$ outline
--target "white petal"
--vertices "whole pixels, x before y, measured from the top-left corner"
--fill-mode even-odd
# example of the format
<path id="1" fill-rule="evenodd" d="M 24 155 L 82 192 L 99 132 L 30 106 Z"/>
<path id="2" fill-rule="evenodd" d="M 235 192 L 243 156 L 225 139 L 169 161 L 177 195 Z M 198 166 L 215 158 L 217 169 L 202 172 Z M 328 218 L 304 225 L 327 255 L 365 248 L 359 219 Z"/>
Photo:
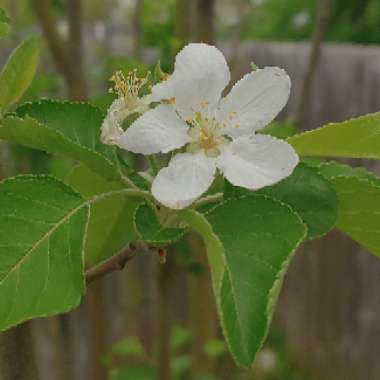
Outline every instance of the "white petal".
<path id="1" fill-rule="evenodd" d="M 245 76 L 235 84 L 229 94 L 221 102 L 218 118 L 221 122 L 227 125 L 225 133 L 234 138 L 243 135 L 250 134 L 262 128 L 272 121 L 287 103 L 289 97 L 291 85 L 290 79 L 284 70 L 276 67 L 265 67 L 267 68 L 257 70 Z"/>
<path id="2" fill-rule="evenodd" d="M 233 185 L 244 187 L 250 189 L 258 189 L 276 183 L 290 175 L 298 163 L 299 159 L 293 148 L 287 142 L 265 135 L 252 135 L 239 137 L 226 146 L 217 160 L 217 165 L 224 175 Z"/>
<path id="3" fill-rule="evenodd" d="M 159 83 L 153 86 L 151 91 L 152 93 L 152 101 L 158 102 L 158 101 L 171 99 L 175 97 L 173 84 L 172 77 L 170 77 L 170 78 Z"/>
<path id="4" fill-rule="evenodd" d="M 105 144 L 115 144 L 120 137 L 123 132 L 121 125 L 122 120 L 120 120 L 120 114 L 125 106 L 124 100 L 121 98 L 117 98 L 119 99 L 115 99 L 108 110 L 107 115 L 103 122 L 101 129 L 101 141 Z"/>
<path id="5" fill-rule="evenodd" d="M 189 153 L 177 154 L 170 162 L 168 167 L 161 169 L 152 184 L 152 193 L 155 198 L 164 205 L 170 208 L 177 209 L 181 209 L 188 206 L 209 188 L 213 181 L 216 169 L 214 160 L 207 157 L 202 152 L 195 154 Z"/>
<path id="6" fill-rule="evenodd" d="M 224 56 L 216 47 L 201 43 L 191 43 L 183 48 L 176 56 L 175 67 L 173 75 L 166 81 L 158 85 L 153 87 L 152 91 L 156 96 L 167 99 L 175 97 L 175 107 L 184 119 L 191 118 L 194 114 L 194 110 L 198 111 L 203 105 L 208 104 L 211 109 L 215 108 L 219 101 L 223 90 L 230 81 L 230 72 Z"/>
<path id="7" fill-rule="evenodd" d="M 118 146 L 131 152 L 145 154 L 166 153 L 170 151 L 181 147 L 191 140 L 187 133 L 188 127 L 186 123 L 177 115 L 172 106 L 166 105 L 159 105 L 159 106 L 145 113 L 134 122 L 121 136 L 117 143 Z"/>

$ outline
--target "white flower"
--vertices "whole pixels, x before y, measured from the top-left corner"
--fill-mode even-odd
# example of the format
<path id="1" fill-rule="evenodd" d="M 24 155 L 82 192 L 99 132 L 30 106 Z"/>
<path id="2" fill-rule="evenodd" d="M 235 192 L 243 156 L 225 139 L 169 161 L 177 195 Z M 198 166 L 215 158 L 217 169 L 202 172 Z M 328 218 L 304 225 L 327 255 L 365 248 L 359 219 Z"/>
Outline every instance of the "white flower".
<path id="1" fill-rule="evenodd" d="M 136 69 L 128 74 L 127 78 L 125 78 L 121 71 L 116 72 L 111 78 L 114 83 L 114 89 L 110 91 L 117 93 L 118 98 L 114 100 L 109 109 L 106 117 L 102 124 L 101 133 L 101 141 L 105 144 L 112 145 L 116 143 L 123 133 L 123 130 L 121 126 L 124 120 L 130 115 L 134 113 L 142 113 L 148 110 L 148 106 L 152 97 L 148 96 L 140 98 L 139 93 L 140 89 L 147 83 L 147 77 L 139 78 L 138 79 Z"/>
<path id="2" fill-rule="evenodd" d="M 270 122 L 286 104 L 290 91 L 290 79 L 284 71 L 275 67 L 269 67 L 249 73 L 234 85 L 228 96 L 222 99 L 222 92 L 230 80 L 230 72 L 224 57 L 217 48 L 202 43 L 187 45 L 176 57 L 174 73 L 166 80 L 152 87 L 152 100 L 164 102 L 155 108 L 146 112 L 133 123 L 120 137 L 116 143 L 122 148 L 135 153 L 149 154 L 164 153 L 186 146 L 186 152 L 176 154 L 171 160 L 168 166 L 160 170 L 152 184 L 152 193 L 155 198 L 167 207 L 178 209 L 186 207 L 203 194 L 213 182 L 217 169 L 234 185 L 252 189 L 257 189 L 273 184 L 290 175 L 298 162 L 298 156 L 290 145 L 285 142 L 266 135 L 254 134 Z"/>

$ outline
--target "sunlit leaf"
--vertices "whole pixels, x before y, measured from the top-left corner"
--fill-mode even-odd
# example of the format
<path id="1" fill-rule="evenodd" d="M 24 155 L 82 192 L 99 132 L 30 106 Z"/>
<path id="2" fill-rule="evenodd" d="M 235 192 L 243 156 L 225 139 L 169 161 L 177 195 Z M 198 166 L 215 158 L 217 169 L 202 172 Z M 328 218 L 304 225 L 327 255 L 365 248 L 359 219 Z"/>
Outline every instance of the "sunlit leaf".
<path id="1" fill-rule="evenodd" d="M 37 67 L 39 54 L 39 41 L 35 38 L 31 38 L 17 47 L 12 53 L 0 74 L 0 110 L 4 110 L 19 100 L 27 89 L 32 81 Z"/>
<path id="2" fill-rule="evenodd" d="M 338 123 L 333 123 L 320 128 L 305 132 L 291 137 L 287 140 L 295 149 L 300 155 L 311 156 L 344 157 L 380 159 L 380 113 L 375 113 Z"/>

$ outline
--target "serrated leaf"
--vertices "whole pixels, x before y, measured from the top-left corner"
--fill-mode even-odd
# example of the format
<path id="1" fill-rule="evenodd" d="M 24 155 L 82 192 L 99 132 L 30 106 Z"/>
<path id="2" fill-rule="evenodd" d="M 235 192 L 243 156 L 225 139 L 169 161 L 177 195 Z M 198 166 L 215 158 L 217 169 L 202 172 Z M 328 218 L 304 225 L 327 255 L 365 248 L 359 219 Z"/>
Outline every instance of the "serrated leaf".
<path id="1" fill-rule="evenodd" d="M 245 368 L 251 366 L 266 337 L 272 317 L 273 311 L 281 286 L 284 275 L 295 250 L 306 235 L 306 229 L 299 217 L 289 207 L 274 200 L 260 196 L 251 196 L 237 199 L 231 199 L 213 209 L 206 217 L 192 210 L 185 210 L 180 214 L 190 227 L 202 235 L 206 244 L 218 309 L 224 333 L 230 349 L 237 363 Z"/>
<path id="2" fill-rule="evenodd" d="M 324 235 L 333 228 L 337 219 L 338 205 L 337 197 L 335 191 L 328 181 L 319 173 L 318 168 L 308 166 L 304 163 L 300 163 L 289 177 L 276 184 L 254 192 L 254 194 L 262 194 L 278 200 L 290 206 L 301 218 L 308 228 L 307 239 L 314 239 Z M 253 192 L 243 188 L 233 186 L 226 181 L 225 185 L 224 194 L 225 199 L 236 198 L 246 195 L 253 194 Z"/>
<path id="3" fill-rule="evenodd" d="M 104 199 L 90 205 L 90 216 L 85 249 L 85 253 L 86 261 L 92 264 L 96 264 L 119 251 L 129 243 L 138 239 L 138 236 L 135 230 L 134 221 L 135 212 L 140 203 L 136 200 L 128 198 L 121 194 L 110 198 Z M 111 182 L 91 171 L 81 164 L 75 164 L 70 160 L 59 158 L 53 159 L 52 170 L 52 174 L 65 182 L 87 199 L 101 193 L 124 188 L 124 184 L 117 182 Z"/>
<path id="4" fill-rule="evenodd" d="M 380 178 L 369 172 L 364 169 L 356 168 L 350 168 L 349 166 L 331 163 L 322 165 L 320 169 L 323 174 L 330 180 L 338 196 L 339 205 L 338 212 L 337 227 L 356 241 L 365 247 L 376 256 L 380 257 Z"/>
<path id="5" fill-rule="evenodd" d="M 0 331 L 31 318 L 51 315 L 67 311 L 78 305 L 85 288 L 83 270 L 83 261 L 82 254 L 88 216 L 88 208 L 81 196 L 59 181 L 45 176 L 22 176 L 3 181 L 0 186 Z"/>
<path id="6" fill-rule="evenodd" d="M 135 222 L 136 228 L 142 240 L 151 244 L 161 245 L 165 245 L 176 241 L 180 239 L 183 235 L 185 230 L 182 228 L 166 228 L 161 225 L 153 208 L 145 204 L 142 204 L 137 208 L 135 218 Z"/>
<path id="7" fill-rule="evenodd" d="M 339 123 L 332 123 L 320 128 L 309 131 L 290 137 L 287 141 L 294 147 L 298 154 L 308 156 L 346 157 L 361 158 L 380 159 L 380 113 L 374 113 Z"/>
<path id="8" fill-rule="evenodd" d="M 327 162 L 317 165 L 318 170 L 325 178 L 330 179 L 338 176 L 351 177 L 355 177 L 359 178 L 366 179 L 380 186 L 380 178 L 373 173 L 362 167 L 351 167 L 351 166 L 335 162 L 331 162 Z"/>
<path id="9" fill-rule="evenodd" d="M 0 37 L 2 37 L 8 34 L 10 29 L 10 19 L 7 15 L 5 11 L 1 8 L 0 9 Z"/>
<path id="10" fill-rule="evenodd" d="M 104 156 L 96 151 L 90 149 L 71 140 L 60 131 L 40 123 L 36 120 L 29 117 L 24 119 L 13 116 L 8 116 L 0 121 L 0 138 L 35 149 L 42 150 L 54 155 L 58 155 L 71 158 L 85 164 L 88 168 L 101 175 L 105 178 L 111 180 L 120 180 L 120 175 L 114 164 Z"/>
<path id="11" fill-rule="evenodd" d="M 39 41 L 35 38 L 31 38 L 20 45 L 12 52 L 0 75 L 0 110 L 4 110 L 19 100 L 27 89 L 32 81 L 37 67 L 39 54 Z"/>
<path id="12" fill-rule="evenodd" d="M 281 139 L 285 139 L 297 134 L 297 128 L 293 122 L 289 121 L 287 122 L 273 122 L 264 128 L 260 130 L 260 133 L 265 134 Z"/>
<path id="13" fill-rule="evenodd" d="M 337 197 L 335 191 L 327 180 L 323 176 L 318 173 L 318 169 L 310 167 L 304 163 L 300 163 L 289 177 L 275 185 L 263 189 L 257 192 L 257 193 L 269 196 L 289 205 L 293 210 L 297 212 L 308 228 L 307 239 L 314 239 L 323 236 L 333 228 L 337 219 L 338 207 Z"/>
<path id="14" fill-rule="evenodd" d="M 29 116 L 50 128 L 59 131 L 65 135 L 68 139 L 81 146 L 97 152 L 105 157 L 115 165 L 118 163 L 115 151 L 115 149 L 103 144 L 100 140 L 101 126 L 105 116 L 99 108 L 88 103 L 80 102 L 73 102 L 44 99 L 37 102 L 26 103 L 17 108 L 16 112 L 18 116 L 22 117 Z"/>

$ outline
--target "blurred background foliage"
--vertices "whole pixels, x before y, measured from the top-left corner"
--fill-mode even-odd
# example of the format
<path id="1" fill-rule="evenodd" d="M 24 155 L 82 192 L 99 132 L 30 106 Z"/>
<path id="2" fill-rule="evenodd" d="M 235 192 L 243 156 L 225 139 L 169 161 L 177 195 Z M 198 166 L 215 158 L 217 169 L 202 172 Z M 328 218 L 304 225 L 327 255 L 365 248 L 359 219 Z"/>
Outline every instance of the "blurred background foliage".
<path id="1" fill-rule="evenodd" d="M 50 16 L 63 42 L 59 47 L 68 57 L 63 71 L 52 57 L 51 45 L 45 41 L 38 72 L 22 101 L 32 101 L 43 97 L 82 100 L 88 99 L 106 111 L 114 96 L 108 92 L 110 77 L 114 71 L 121 70 L 126 73 L 136 67 L 141 76 L 154 71 L 156 63 L 159 59 L 163 70 L 169 72 L 173 69 L 173 57 L 187 41 L 207 41 L 235 48 L 245 43 L 273 41 L 290 42 L 310 41 L 314 32 L 319 8 L 322 1 L 311 0 L 84 0 L 0 0 L 0 6 L 6 10 L 12 21 L 10 36 L 0 40 L 0 64 L 4 63 L 10 51 L 25 38 L 33 34 L 39 34 L 43 23 L 36 15 L 36 5 L 41 4 L 51 10 Z M 152 341 L 157 339 L 157 305 L 160 301 L 157 292 L 157 262 L 144 256 L 140 262 L 131 262 L 126 271 L 91 288 L 85 304 L 71 316 L 33 322 L 31 328 L 33 335 L 38 367 L 42 380 L 90 379 L 95 380 L 151 380 L 155 378 L 155 357 L 157 349 Z M 312 365 L 296 356 L 289 346 L 285 329 L 276 323 L 252 371 L 241 371 L 234 366 L 217 325 L 209 290 L 206 265 L 200 254 L 201 249 L 195 242 L 195 249 L 185 245 L 177 248 L 177 253 L 169 270 L 172 305 L 173 324 L 168 326 L 170 365 L 173 380 L 311 380 L 316 379 L 341 380 L 343 377 L 316 377 Z M 380 44 L 380 0 L 334 0 L 332 4 L 329 25 L 323 39 L 329 42 L 360 44 Z M 20 173 L 52 173 L 61 178 L 71 171 L 73 163 L 60 159 L 51 159 L 47 154 L 15 146 L 7 146 L 2 152 L 2 177 Z M 271 125 L 267 131 L 280 137 L 289 136 L 297 130 L 293 121 Z M 70 22 L 79 23 L 82 33 L 78 40 L 71 41 Z M 71 4 L 80 4 L 83 10 L 70 15 Z M 138 159 L 131 162 L 141 168 L 145 164 Z M 72 73 L 77 66 L 84 68 L 82 73 Z M 19 337 L 16 332 L 10 337 L 17 344 Z M 78 182 L 84 182 L 79 171 Z M 36 380 L 31 374 L 28 380 Z"/>

